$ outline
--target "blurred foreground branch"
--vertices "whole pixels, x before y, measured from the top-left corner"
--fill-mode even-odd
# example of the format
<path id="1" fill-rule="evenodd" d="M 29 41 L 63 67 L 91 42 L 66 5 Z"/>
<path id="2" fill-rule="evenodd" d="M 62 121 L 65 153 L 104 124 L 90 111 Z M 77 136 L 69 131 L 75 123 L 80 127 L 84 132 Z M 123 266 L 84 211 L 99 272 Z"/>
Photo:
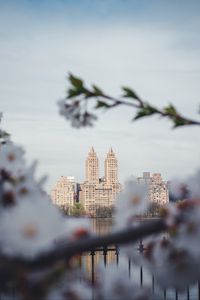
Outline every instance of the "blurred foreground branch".
<path id="1" fill-rule="evenodd" d="M 153 234 L 157 234 L 163 232 L 167 228 L 164 221 L 161 219 L 157 220 L 151 221 L 146 222 L 137 227 L 133 227 L 119 232 L 116 232 L 101 236 L 90 236 L 84 237 L 80 239 L 72 241 L 67 240 L 57 242 L 55 248 L 47 252 L 43 253 L 36 257 L 32 259 L 28 259 L 23 257 L 10 257 L 3 255 L 0 256 L 0 261 L 13 267 L 12 268 L 20 266 L 29 269 L 39 269 L 47 267 L 61 260 L 68 261 L 72 257 L 80 254 L 84 252 L 91 251 L 98 247 L 106 247 L 110 245 L 121 245 L 126 244 L 133 243 L 141 239 Z"/>

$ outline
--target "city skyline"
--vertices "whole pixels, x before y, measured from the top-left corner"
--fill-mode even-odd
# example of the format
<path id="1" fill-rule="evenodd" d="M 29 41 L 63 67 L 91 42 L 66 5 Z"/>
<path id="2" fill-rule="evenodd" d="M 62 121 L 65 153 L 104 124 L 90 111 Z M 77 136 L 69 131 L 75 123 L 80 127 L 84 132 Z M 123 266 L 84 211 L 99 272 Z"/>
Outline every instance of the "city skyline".
<path id="1" fill-rule="evenodd" d="M 75 176 L 73 172 L 69 173 L 64 172 L 59 174 L 58 176 L 52 184 L 51 187 L 49 184 L 48 192 L 49 192 L 53 189 L 56 184 L 57 180 L 58 182 L 60 177 L 72 177 L 77 183 L 84 182 L 85 178 L 87 177 L 85 165 L 85 155 L 83 152 L 82 158 L 83 156 L 83 160 L 81 162 L 78 176 Z M 139 172 L 135 172 L 133 171 L 129 173 L 131 174 L 125 174 L 125 176 L 122 176 L 120 170 L 118 173 L 119 181 L 123 184 L 132 177 L 136 178 L 135 179 L 139 178 L 139 175 L 144 173 L 144 170 L 148 170 L 147 172 L 152 174 L 157 173 L 161 173 L 163 178 L 166 182 L 171 180 L 164 175 L 164 177 L 163 174 L 162 170 L 155 169 L 151 169 L 147 167 L 140 167 L 141 171 Z M 93 145 L 89 147 L 90 151 L 93 149 L 97 154 L 98 152 L 98 157 L 99 161 L 104 161 L 105 158 L 108 152 L 109 151 L 104 151 L 102 152 L 97 150 L 96 146 Z M 105 173 L 105 164 L 99 164 L 98 167 L 99 178 L 103 177 Z M 119 170 L 123 169 L 123 167 L 121 163 L 120 164 L 120 159 L 118 159 Z M 117 151 L 117 157 L 120 157 L 120 151 Z M 115 149 L 113 148 L 115 147 L 111 146 L 106 148 L 107 149 Z"/>
<path id="2" fill-rule="evenodd" d="M 53 203 L 59 206 L 63 209 L 67 210 L 72 207 L 78 202 L 82 204 L 86 213 L 91 216 L 96 215 L 97 210 L 101 207 L 108 207 L 112 209 L 118 195 L 122 188 L 122 186 L 118 179 L 118 161 L 112 148 L 110 148 L 105 157 L 104 162 L 104 174 L 100 178 L 99 167 L 99 159 L 97 154 L 92 146 L 88 153 L 87 157 L 85 161 L 85 177 L 83 182 L 77 182 L 73 176 L 60 176 L 59 178 L 50 192 L 50 197 Z"/>
<path id="3" fill-rule="evenodd" d="M 118 178 L 119 169 L 118 168 L 118 159 L 111 146 L 104 158 L 104 173 L 100 177 L 99 168 L 100 164 L 98 155 L 92 145 L 85 160 L 85 177 L 83 182 L 78 182 L 74 177 L 67 174 L 65 176 L 61 175 L 51 190 L 50 195 L 52 202 L 68 212 L 76 203 L 81 203 L 86 213 L 90 216 L 95 216 L 100 208 L 104 208 L 106 207 L 112 209 L 119 193 L 123 190 L 123 184 L 121 184 Z M 148 189 L 148 201 L 151 203 L 155 203 L 159 205 L 166 205 L 169 201 L 169 182 L 163 180 L 161 173 L 151 173 L 146 171 L 141 174 L 143 175 L 135 177 L 135 180 L 140 184 L 145 184 Z"/>
<path id="4" fill-rule="evenodd" d="M 86 151 L 86 154 L 82 154 L 83 159 L 80 164 L 79 173 L 78 171 L 78 176 L 75 175 L 75 172 L 68 173 L 64 172 L 65 173 L 60 173 L 50 187 L 49 185 L 49 190 L 50 190 L 54 187 L 55 183 L 59 178 L 63 176 L 72 177 L 76 180 L 75 181 L 79 183 L 84 181 L 86 176 L 87 176 L 85 171 L 85 158 L 87 155 L 88 151 Z M 162 170 L 146 168 L 146 167 L 141 166 L 141 171 L 137 172 L 132 171 L 130 174 L 126 174 L 123 177 L 120 173 L 122 172 L 118 172 L 119 180 L 122 184 L 131 177 L 138 178 L 139 174 L 143 174 L 144 170 L 148 170 L 145 172 L 155 173 L 159 173 L 163 174 Z M 92 145 L 93 146 L 88 147 L 91 151 L 92 147 L 98 155 L 99 161 L 104 161 L 108 151 L 98 151 L 96 146 Z M 99 174 L 99 178 L 103 177 L 105 168 L 105 164 L 99 164 L 98 169 Z M 119 170 L 121 171 L 121 168 L 124 169 L 121 163 L 120 164 L 120 159 L 118 159 Z M 121 157 L 120 152 L 120 151 L 114 152 L 117 153 L 117 158 Z M 108 149 L 115 149 L 113 148 L 115 147 L 112 146 L 105 148 Z M 169 181 L 169 179 L 165 176 L 164 175 L 165 181 Z"/>

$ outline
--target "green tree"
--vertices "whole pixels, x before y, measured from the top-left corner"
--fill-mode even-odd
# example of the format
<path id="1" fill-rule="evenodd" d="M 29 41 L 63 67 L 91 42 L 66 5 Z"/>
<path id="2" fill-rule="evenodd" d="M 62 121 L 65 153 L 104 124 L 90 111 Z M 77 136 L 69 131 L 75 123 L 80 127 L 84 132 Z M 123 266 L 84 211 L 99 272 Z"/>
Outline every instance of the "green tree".
<path id="1" fill-rule="evenodd" d="M 74 206 L 71 207 L 69 211 L 69 214 L 73 216 L 81 216 L 85 215 L 85 211 L 83 205 L 80 203 L 75 203 Z"/>

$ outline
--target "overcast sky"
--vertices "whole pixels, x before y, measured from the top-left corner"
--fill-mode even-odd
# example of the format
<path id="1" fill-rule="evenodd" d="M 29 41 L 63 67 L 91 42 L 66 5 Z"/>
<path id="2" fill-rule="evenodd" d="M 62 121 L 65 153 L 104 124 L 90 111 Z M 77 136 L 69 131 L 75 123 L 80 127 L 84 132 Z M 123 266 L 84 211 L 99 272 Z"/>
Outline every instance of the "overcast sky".
<path id="1" fill-rule="evenodd" d="M 119 160 L 119 174 L 121 182 L 132 174 L 138 176 L 144 171 L 161 172 L 166 180 L 179 176 L 189 175 L 200 166 L 200 128 L 182 128 L 172 131 L 170 122 L 154 117 L 134 123 L 130 121 L 134 113 L 128 109 L 118 110 L 108 113 L 100 113 L 97 125 L 91 129 L 74 129 L 58 115 L 57 100 L 64 97 L 67 86 L 66 76 L 69 71 L 85 79 L 88 84 L 95 83 L 112 95 L 121 95 L 120 87 L 125 84 L 135 89 L 139 95 L 160 107 L 173 102 L 182 113 L 191 117 L 199 118 L 198 111 L 200 100 L 200 1 L 190 0 L 78 0 L 18 1 L 0 0 L 0 80 L 1 110 L 4 114 L 4 128 L 12 134 L 13 140 L 22 145 L 27 151 L 27 159 L 29 163 L 35 159 L 39 160 L 38 174 L 50 174 L 46 187 L 48 191 L 60 175 L 74 175 L 77 181 L 84 181 L 85 169 L 85 160 L 89 148 L 93 145 L 100 158 L 101 175 L 103 175 L 104 158 L 110 146 L 112 146 Z"/>

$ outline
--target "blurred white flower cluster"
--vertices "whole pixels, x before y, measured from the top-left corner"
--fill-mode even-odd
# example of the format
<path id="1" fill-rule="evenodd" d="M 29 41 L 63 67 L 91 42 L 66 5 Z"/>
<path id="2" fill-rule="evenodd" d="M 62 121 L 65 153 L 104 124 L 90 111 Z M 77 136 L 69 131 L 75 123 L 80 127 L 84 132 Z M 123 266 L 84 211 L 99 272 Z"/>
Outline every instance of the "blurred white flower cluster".
<path id="1" fill-rule="evenodd" d="M 183 290 L 188 286 L 200 280 L 200 203 L 200 172 L 190 177 L 184 185 L 184 192 L 183 189 L 183 184 L 175 185 L 179 187 L 181 191 L 185 193 L 184 201 L 179 201 L 175 203 L 171 203 L 167 206 L 163 207 L 162 212 L 162 217 L 168 229 L 166 235 L 154 236 L 144 240 L 144 247 L 142 256 L 136 249 L 135 244 L 130 243 L 120 248 L 121 254 L 125 254 L 135 264 L 141 265 L 153 274 L 156 281 L 161 287 L 177 288 L 179 290 Z M 142 215 L 148 210 L 149 203 L 146 185 L 138 184 L 136 180 L 131 180 L 127 182 L 124 190 L 118 198 L 116 206 L 116 228 L 126 228 L 132 226 L 138 227 L 141 223 L 137 216 Z M 181 195 L 177 193 L 176 197 Z"/>
<path id="2" fill-rule="evenodd" d="M 52 204 L 47 194 L 42 189 L 41 182 L 37 182 L 34 177 L 35 165 L 27 169 L 23 150 L 10 141 L 0 146 L 0 193 L 1 197 L 0 224 L 0 251 L 5 254 L 14 256 L 21 255 L 27 257 L 33 257 L 56 246 L 54 241 L 61 239 L 70 239 L 77 236 L 80 229 L 87 233 L 91 232 L 89 222 L 85 219 L 76 219 L 64 217 L 62 213 Z"/>
<path id="3" fill-rule="evenodd" d="M 79 270 L 79 274 L 75 271 L 70 270 L 72 271 L 71 272 L 67 271 L 57 285 L 50 289 L 50 290 L 47 296 L 47 300 L 74 300 L 72 299 L 81 300 L 90 300 L 95 299 L 91 296 L 93 295 L 92 286 L 91 282 L 87 281 L 84 277 L 84 274 L 81 274 L 81 279 L 80 276 L 80 272 Z"/>
<path id="4" fill-rule="evenodd" d="M 140 287 L 139 285 L 135 284 L 129 279 L 127 271 L 125 267 L 118 267 L 115 265 L 110 265 L 109 268 L 99 270 L 97 278 L 97 287 L 95 291 L 95 299 L 100 300 L 106 300 L 110 299 L 121 300 L 127 299 L 132 300 L 153 300 L 160 299 L 154 294 L 152 294 L 151 288 L 147 286 L 145 287 Z"/>
<path id="5" fill-rule="evenodd" d="M 186 289 L 190 284 L 194 284 L 200 277 L 200 273 L 199 269 L 200 265 L 199 260 L 195 259 L 187 250 L 181 249 L 174 244 L 171 240 L 167 239 L 160 239 L 160 241 L 153 241 L 146 245 L 146 249 L 144 255 L 144 265 L 154 276 L 156 282 L 163 288 L 175 288 L 181 291 Z"/>
<path id="6" fill-rule="evenodd" d="M 198 170 L 197 170 L 195 174 L 192 175 L 184 180 L 176 180 L 176 179 L 170 182 L 169 187 L 169 191 L 171 200 L 174 201 L 189 199 L 195 199 L 200 198 L 200 169 Z"/>
<path id="7" fill-rule="evenodd" d="M 15 145 L 10 141 L 7 142 L 7 143 L 1 146 L 0 157 L 0 165 L 1 171 L 3 171 L 9 174 L 14 177 L 17 177 L 22 176 L 25 168 L 25 161 L 23 155 L 23 150 L 22 148 Z"/>
<path id="8" fill-rule="evenodd" d="M 59 111 L 60 115 L 64 117 L 67 120 L 71 122 L 71 126 L 77 128 L 86 127 L 88 126 L 89 127 L 93 126 L 93 122 L 98 118 L 93 114 L 88 112 L 85 106 L 83 107 L 80 100 L 79 102 L 78 100 L 68 103 L 65 99 L 63 100 L 58 101 Z"/>
<path id="9" fill-rule="evenodd" d="M 116 203 L 115 210 L 114 229 L 115 231 L 119 230 L 123 230 L 132 227 L 138 227 L 140 224 L 140 217 L 145 214 L 150 206 L 148 199 L 148 186 L 143 183 L 139 183 L 136 178 L 132 176 L 129 180 L 126 181 L 124 189 L 118 196 Z M 126 245 L 120 246 L 120 254 L 127 256 L 131 259 L 134 263 L 139 264 L 141 263 L 141 256 L 137 248 L 136 244 L 130 243 Z"/>
<path id="10" fill-rule="evenodd" d="M 123 229 L 131 226 L 138 225 L 137 219 L 139 219 L 137 217 L 142 215 L 146 213 L 149 207 L 148 194 L 148 187 L 146 184 L 138 183 L 138 182 L 134 177 L 126 181 L 124 189 L 119 195 L 116 202 L 115 211 L 115 225 L 116 229 Z"/>

